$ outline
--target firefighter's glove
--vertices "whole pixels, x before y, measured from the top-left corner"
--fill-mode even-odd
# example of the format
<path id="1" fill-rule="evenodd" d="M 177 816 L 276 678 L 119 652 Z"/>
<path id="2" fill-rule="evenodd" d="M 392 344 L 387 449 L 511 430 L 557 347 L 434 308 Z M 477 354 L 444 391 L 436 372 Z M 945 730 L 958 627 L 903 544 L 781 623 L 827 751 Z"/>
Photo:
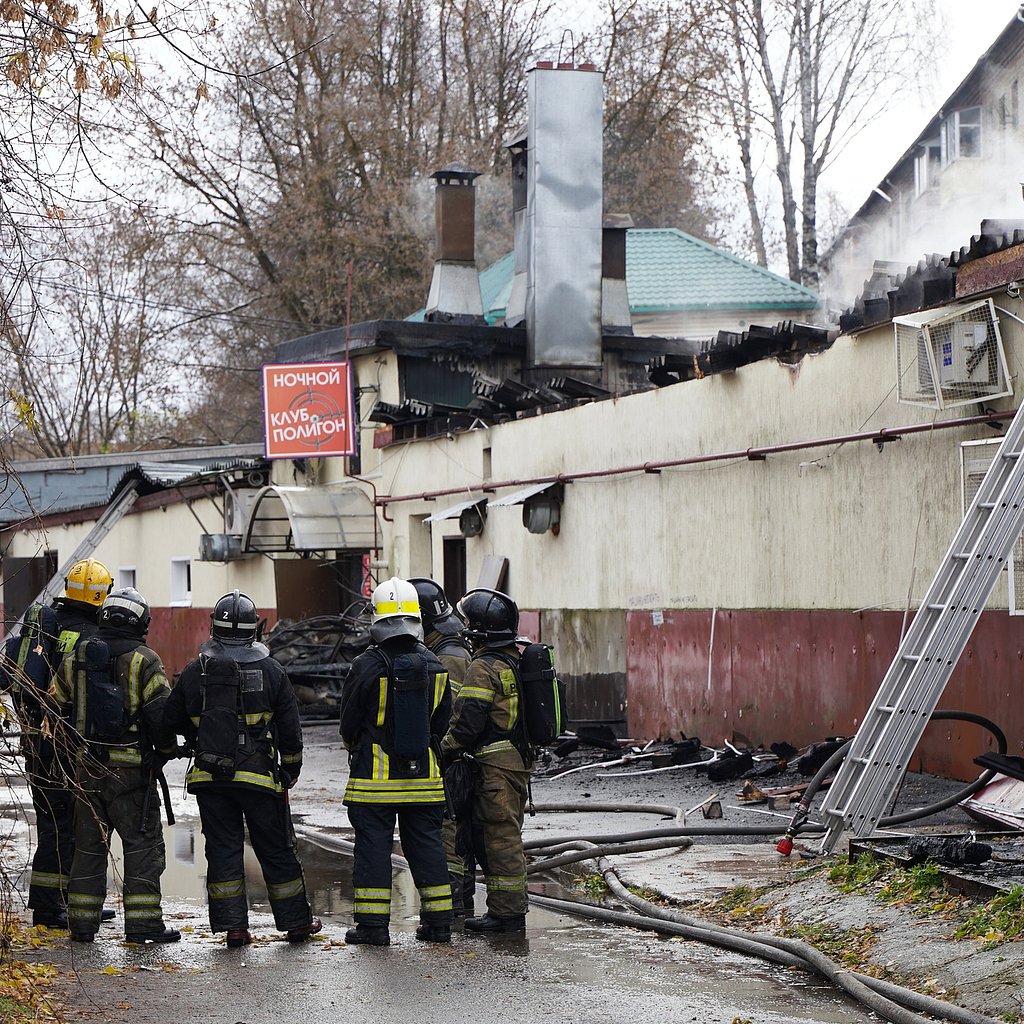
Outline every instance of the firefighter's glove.
<path id="1" fill-rule="evenodd" d="M 463 751 L 456 749 L 450 749 L 442 747 L 440 759 L 440 766 L 442 773 L 444 772 L 461 757 Z"/>
<path id="2" fill-rule="evenodd" d="M 294 788 L 299 778 L 299 769 L 292 768 L 286 771 L 282 771 L 281 776 L 281 780 L 284 788 L 290 790 Z"/>
<path id="3" fill-rule="evenodd" d="M 171 750 L 163 751 L 155 750 L 153 754 L 153 769 L 155 773 L 160 773 L 168 762 L 182 757 L 186 755 L 186 749 L 181 746 L 176 746 Z"/>

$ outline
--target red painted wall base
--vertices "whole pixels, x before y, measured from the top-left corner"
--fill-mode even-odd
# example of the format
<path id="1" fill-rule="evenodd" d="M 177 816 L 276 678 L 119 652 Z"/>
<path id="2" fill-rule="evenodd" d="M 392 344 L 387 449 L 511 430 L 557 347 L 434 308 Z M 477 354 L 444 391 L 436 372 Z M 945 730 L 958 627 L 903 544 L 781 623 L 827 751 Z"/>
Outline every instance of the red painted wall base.
<path id="1" fill-rule="evenodd" d="M 628 735 L 642 739 L 698 736 L 711 746 L 721 746 L 724 739 L 766 746 L 783 740 L 798 747 L 834 735 L 852 736 L 879 687 L 898 646 L 904 616 L 899 612 L 789 611 L 767 610 L 717 611 L 710 670 L 708 652 L 711 639 L 712 611 L 663 611 L 660 625 L 652 612 L 627 612 L 627 671 Z M 996 611 L 983 613 L 940 701 L 940 708 L 970 711 L 990 718 L 1007 734 L 1010 754 L 1024 754 L 1024 704 L 1019 695 L 1024 666 L 1024 618 Z M 912 760 L 912 769 L 967 780 L 980 773 L 972 758 L 996 747 L 988 732 L 974 725 L 943 721 L 929 726 Z"/>

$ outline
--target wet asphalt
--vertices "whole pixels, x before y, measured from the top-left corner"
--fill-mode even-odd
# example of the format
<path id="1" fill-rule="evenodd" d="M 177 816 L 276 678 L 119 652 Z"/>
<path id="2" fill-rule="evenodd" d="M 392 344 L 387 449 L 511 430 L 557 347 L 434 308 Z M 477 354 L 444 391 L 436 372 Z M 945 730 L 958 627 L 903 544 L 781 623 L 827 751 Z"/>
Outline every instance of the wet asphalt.
<path id="1" fill-rule="evenodd" d="M 108 883 L 118 918 L 102 928 L 94 945 L 71 944 L 57 932 L 48 947 L 32 954 L 62 967 L 60 993 L 69 1018 L 137 1024 L 202 1021 L 212 1024 L 275 1024 L 330 1016 L 330 1020 L 387 1022 L 452 1021 L 487 1024 L 505 1018 L 523 1022 L 701 1021 L 709 1024 L 866 1021 L 879 1019 L 810 975 L 704 945 L 532 909 L 525 937 L 484 938 L 457 931 L 450 946 L 423 944 L 413 937 L 418 918 L 414 888 L 406 871 L 396 868 L 390 948 L 348 947 L 342 939 L 351 921 L 351 860 L 345 855 L 300 841 L 300 854 L 314 912 L 324 920 L 323 933 L 302 946 L 289 945 L 274 928 L 257 862 L 248 850 L 246 868 L 254 945 L 233 951 L 207 929 L 203 842 L 194 801 L 183 790 L 184 764 L 176 763 L 168 769 L 176 823 L 165 828 L 168 867 L 163 879 L 165 918 L 184 935 L 176 945 L 138 947 L 124 944 L 116 860 Z M 618 801 L 627 807 L 661 802 L 686 809 L 715 794 L 723 805 L 722 825 L 778 821 L 780 834 L 789 815 L 771 815 L 735 803 L 736 783 L 712 784 L 693 773 L 601 780 L 601 769 L 587 769 L 562 779 L 538 777 L 533 786 L 536 803 Z M 737 844 L 708 857 L 714 839 L 682 852 L 625 855 L 615 861 L 637 881 L 675 893 L 727 886 L 780 869 L 772 839 L 721 839 Z M 304 774 L 292 795 L 293 815 L 301 833 L 351 838 L 342 802 L 346 759 L 332 724 L 307 727 Z M 543 812 L 527 820 L 526 837 L 646 829 L 671 823 L 659 815 L 633 809 L 623 813 Z M 23 782 L 12 776 L 3 813 L 8 868 L 24 866 L 27 855 Z M 533 890 L 561 896 L 560 878 L 530 883 Z M 687 821 L 702 822 L 700 811 Z"/>

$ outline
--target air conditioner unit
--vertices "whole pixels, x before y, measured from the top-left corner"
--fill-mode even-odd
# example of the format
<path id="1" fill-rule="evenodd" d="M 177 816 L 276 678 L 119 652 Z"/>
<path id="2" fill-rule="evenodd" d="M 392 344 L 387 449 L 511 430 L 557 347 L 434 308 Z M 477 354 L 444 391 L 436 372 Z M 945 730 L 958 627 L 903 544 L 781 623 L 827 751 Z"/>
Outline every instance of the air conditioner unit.
<path id="1" fill-rule="evenodd" d="M 236 489 L 224 491 L 224 533 L 232 535 L 241 536 L 244 532 L 247 520 L 259 491 L 258 489 Z"/>
<path id="2" fill-rule="evenodd" d="M 989 298 L 977 302 L 956 306 L 948 306 L 893 318 L 896 348 L 898 398 L 901 402 L 941 409 L 975 403 L 1013 394 L 994 305 Z"/>
<path id="3" fill-rule="evenodd" d="M 201 534 L 199 540 L 199 560 L 206 562 L 225 562 L 247 557 L 242 550 L 242 540 L 240 536 L 225 534 Z"/>

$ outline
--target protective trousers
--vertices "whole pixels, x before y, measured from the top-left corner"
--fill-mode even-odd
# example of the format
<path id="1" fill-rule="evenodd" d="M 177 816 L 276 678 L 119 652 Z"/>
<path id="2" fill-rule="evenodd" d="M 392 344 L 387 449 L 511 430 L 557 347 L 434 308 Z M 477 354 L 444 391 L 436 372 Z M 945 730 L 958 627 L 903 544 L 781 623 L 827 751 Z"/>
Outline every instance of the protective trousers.
<path id="1" fill-rule="evenodd" d="M 522 838 L 522 831 L 528 790 L 529 772 L 501 767 L 480 761 L 481 770 L 473 803 L 472 818 L 474 848 L 477 860 L 483 870 L 487 892 L 486 902 L 488 914 L 498 917 L 512 917 L 527 913 L 526 862 Z"/>
<path id="2" fill-rule="evenodd" d="M 373 927 L 387 927 L 390 921 L 392 882 L 392 856 L 396 818 L 403 853 L 408 861 L 413 879 L 419 893 L 421 922 L 432 925 L 447 925 L 452 921 L 452 897 L 441 836 L 443 804 L 403 806 L 391 804 L 350 803 L 347 807 L 349 819 L 355 831 L 353 872 L 354 918 L 357 923 Z"/>
<path id="3" fill-rule="evenodd" d="M 74 850 L 73 799 L 68 790 L 36 777 L 30 779 L 30 790 L 36 821 L 36 847 L 33 855 L 29 889 L 28 905 L 35 913 L 35 917 L 56 920 L 66 909 L 67 889 Z"/>
<path id="4" fill-rule="evenodd" d="M 442 826 L 442 838 L 447 862 L 447 866 L 453 901 L 453 911 L 456 916 L 472 915 L 474 908 L 475 878 L 475 861 L 472 849 L 472 829 L 470 820 L 455 821 L 446 817 Z"/>
<path id="5" fill-rule="evenodd" d="M 306 927 L 312 921 L 302 870 L 296 854 L 296 844 L 288 806 L 284 797 L 270 791 L 262 792 L 247 786 L 226 784 L 222 786 L 199 787 L 195 790 L 205 842 L 210 927 L 213 932 L 248 929 L 248 906 L 244 869 L 245 828 L 261 868 L 277 930 L 284 931 Z"/>
<path id="6" fill-rule="evenodd" d="M 105 898 L 110 836 L 112 828 L 120 836 L 124 853 L 123 894 L 126 934 L 140 936 L 163 933 L 165 927 L 162 915 L 160 879 L 165 867 L 165 851 L 156 783 L 147 769 L 140 767 L 83 767 L 79 771 L 74 803 L 75 848 L 68 890 L 68 925 L 72 931 L 95 933 L 99 928 L 103 903 Z"/>

